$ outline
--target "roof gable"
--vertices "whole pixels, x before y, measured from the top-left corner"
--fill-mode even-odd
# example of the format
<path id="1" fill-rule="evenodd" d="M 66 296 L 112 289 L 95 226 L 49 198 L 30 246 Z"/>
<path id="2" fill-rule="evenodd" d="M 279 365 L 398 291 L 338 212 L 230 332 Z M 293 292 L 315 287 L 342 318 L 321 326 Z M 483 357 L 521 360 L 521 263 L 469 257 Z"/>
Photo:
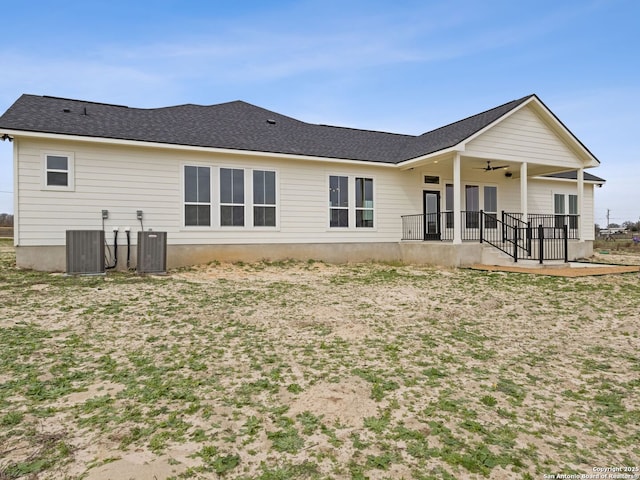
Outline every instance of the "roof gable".
<path id="1" fill-rule="evenodd" d="M 493 125 L 536 97 L 532 95 L 510 102 L 418 136 L 313 124 L 308 123 L 240 101 L 205 106 L 190 104 L 161 108 L 145 109 L 45 96 L 23 95 L 0 118 L 0 129 L 85 137 L 135 141 L 210 148 L 238 150 L 395 164 L 436 153 L 464 143 Z"/>
<path id="2" fill-rule="evenodd" d="M 515 100 L 494 108 L 453 123 L 422 134 L 413 142 L 408 145 L 402 153 L 402 157 L 401 161 L 409 160 L 417 157 L 431 154 L 449 148 L 454 147 L 495 122 L 530 98 L 530 96 Z"/>

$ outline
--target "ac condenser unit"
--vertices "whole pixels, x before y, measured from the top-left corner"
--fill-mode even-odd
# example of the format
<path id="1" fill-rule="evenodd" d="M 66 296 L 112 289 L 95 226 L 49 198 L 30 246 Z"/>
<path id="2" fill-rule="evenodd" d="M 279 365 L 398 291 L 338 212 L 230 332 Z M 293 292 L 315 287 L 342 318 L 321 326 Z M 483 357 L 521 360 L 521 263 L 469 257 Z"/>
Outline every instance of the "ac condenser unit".
<path id="1" fill-rule="evenodd" d="M 148 273 L 166 273 L 167 232 L 143 231 L 138 231 L 137 254 L 137 273 L 141 274 Z"/>
<path id="2" fill-rule="evenodd" d="M 103 230 L 66 230 L 66 274 L 105 274 L 105 236 Z"/>

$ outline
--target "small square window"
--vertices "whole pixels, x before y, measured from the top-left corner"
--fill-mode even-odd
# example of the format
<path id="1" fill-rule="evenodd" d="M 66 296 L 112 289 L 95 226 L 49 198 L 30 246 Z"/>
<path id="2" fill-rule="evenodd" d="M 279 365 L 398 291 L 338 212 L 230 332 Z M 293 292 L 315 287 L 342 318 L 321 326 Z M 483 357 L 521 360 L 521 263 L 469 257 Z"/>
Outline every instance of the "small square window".
<path id="1" fill-rule="evenodd" d="M 43 188 L 55 190 L 74 190 L 74 176 L 73 171 L 74 159 L 72 154 L 52 153 L 45 153 L 43 156 Z"/>

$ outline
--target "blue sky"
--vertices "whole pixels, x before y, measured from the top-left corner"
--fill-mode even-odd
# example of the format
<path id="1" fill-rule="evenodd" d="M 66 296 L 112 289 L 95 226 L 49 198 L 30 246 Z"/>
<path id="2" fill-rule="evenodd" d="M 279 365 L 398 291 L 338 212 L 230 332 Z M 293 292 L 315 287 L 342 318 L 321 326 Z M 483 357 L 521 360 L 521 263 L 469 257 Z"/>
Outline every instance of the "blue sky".
<path id="1" fill-rule="evenodd" d="M 269 1 L 158 1 L 150 2 L 71 0 L 60 2 L 26 0 L 12 3 L 0 31 L 0 109 L 3 113 L 22 93 L 58 96 L 147 108 L 187 103 L 208 104 L 242 100 L 309 122 L 414 134 L 421 133 L 535 92 L 603 163 L 594 173 L 608 181 L 596 194 L 596 222 L 603 225 L 609 208 L 612 223 L 640 219 L 638 141 L 640 137 L 640 3 L 635 0 L 495 1 L 456 0 L 436 1 L 351 1 L 347 0 Z M 12 154 L 9 142 L 0 142 L 0 212 L 12 210 Z"/>

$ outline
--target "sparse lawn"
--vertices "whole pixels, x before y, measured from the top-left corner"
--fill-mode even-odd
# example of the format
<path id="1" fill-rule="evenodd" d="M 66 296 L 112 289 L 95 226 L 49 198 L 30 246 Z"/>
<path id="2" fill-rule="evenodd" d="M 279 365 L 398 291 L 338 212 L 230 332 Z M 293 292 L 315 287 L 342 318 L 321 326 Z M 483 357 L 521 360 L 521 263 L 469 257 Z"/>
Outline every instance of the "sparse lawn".
<path id="1" fill-rule="evenodd" d="M 136 478 L 323 479 L 542 478 L 544 474 L 592 473 L 592 467 L 640 467 L 640 275 L 632 274 L 567 279 L 563 278 L 379 264 L 336 266 L 313 262 L 301 263 L 215 265 L 173 272 L 167 277 L 141 277 L 122 273 L 80 278 L 15 270 L 12 243 L 0 239 L 0 479 L 29 478 L 76 479 Z"/>

